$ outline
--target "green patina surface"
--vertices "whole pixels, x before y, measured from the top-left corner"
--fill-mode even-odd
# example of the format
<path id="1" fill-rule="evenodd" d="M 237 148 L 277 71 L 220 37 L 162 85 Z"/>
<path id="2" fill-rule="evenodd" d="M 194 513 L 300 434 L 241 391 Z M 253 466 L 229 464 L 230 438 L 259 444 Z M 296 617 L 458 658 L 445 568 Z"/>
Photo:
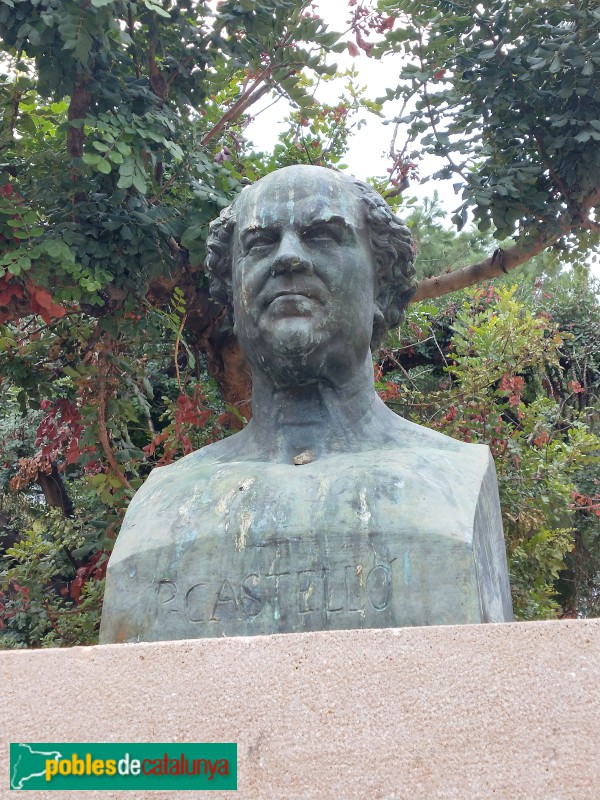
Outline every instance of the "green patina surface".
<path id="1" fill-rule="evenodd" d="M 352 454 L 298 466 L 257 462 L 211 463 L 195 454 L 170 467 L 155 471 L 130 508 L 109 567 L 101 641 L 106 642 L 265 634 L 311 630 L 508 621 L 511 617 L 504 545 L 493 465 L 486 448 L 473 444 L 458 452 L 429 449 Z"/>

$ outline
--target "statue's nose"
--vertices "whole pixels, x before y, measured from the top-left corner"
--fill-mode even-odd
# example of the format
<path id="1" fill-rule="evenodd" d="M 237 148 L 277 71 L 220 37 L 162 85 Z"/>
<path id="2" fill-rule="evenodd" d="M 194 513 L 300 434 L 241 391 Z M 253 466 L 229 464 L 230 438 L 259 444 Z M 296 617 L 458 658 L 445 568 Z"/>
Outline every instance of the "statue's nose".
<path id="1" fill-rule="evenodd" d="M 273 276 L 287 272 L 299 272 L 312 271 L 312 266 L 311 262 L 304 252 L 303 244 L 301 240 L 298 236 L 291 233 L 286 233 L 282 238 L 271 267 L 271 272 Z"/>

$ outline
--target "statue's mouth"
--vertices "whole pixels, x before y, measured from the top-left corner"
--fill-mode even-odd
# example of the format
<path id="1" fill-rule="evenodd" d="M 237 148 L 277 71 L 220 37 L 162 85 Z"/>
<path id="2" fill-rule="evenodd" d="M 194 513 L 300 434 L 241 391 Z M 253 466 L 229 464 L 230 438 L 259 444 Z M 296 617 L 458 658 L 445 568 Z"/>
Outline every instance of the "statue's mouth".
<path id="1" fill-rule="evenodd" d="M 313 289 L 302 287 L 295 287 L 291 288 L 281 289 L 275 291 L 269 295 L 268 303 L 270 304 L 278 300 L 283 300 L 287 299 L 292 300 L 296 298 L 303 300 L 309 299 L 321 303 L 322 301 L 318 291 Z"/>
<path id="2" fill-rule="evenodd" d="M 312 300 L 313 296 L 307 292 L 293 291 L 283 291 L 278 293 L 273 297 L 273 301 L 277 299 L 284 298 L 291 298 L 296 297 L 311 298 Z"/>

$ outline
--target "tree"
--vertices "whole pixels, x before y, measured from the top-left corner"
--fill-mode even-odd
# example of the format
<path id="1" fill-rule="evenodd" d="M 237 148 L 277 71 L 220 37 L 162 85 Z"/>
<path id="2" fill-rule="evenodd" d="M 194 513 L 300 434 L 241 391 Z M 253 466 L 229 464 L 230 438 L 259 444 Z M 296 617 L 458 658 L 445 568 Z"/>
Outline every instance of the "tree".
<path id="1" fill-rule="evenodd" d="M 217 313 L 208 302 L 200 267 L 208 224 L 230 200 L 243 177 L 254 179 L 255 173 L 242 175 L 236 154 L 244 147 L 241 124 L 248 109 L 267 92 L 282 92 L 302 107 L 312 104 L 306 90 L 306 69 L 320 75 L 333 71 L 320 59 L 320 49 L 336 41 L 305 3 L 277 0 L 221 3 L 214 20 L 204 3 L 131 3 L 124 0 L 38 4 L 23 0 L 5 0 L 0 6 L 0 37 L 9 55 L 7 80 L 1 86 L 0 105 L 3 110 L 0 227 L 4 245 L 0 256 L 2 319 L 19 319 L 24 312 L 41 313 L 47 322 L 77 308 L 96 318 L 108 318 L 115 310 L 120 314 L 150 291 L 151 299 L 168 299 L 176 285 L 183 285 L 197 337 L 206 339 L 205 350 L 213 356 L 225 393 L 238 400 L 226 357 L 235 347 L 230 335 L 218 333 Z"/>
<path id="2" fill-rule="evenodd" d="M 408 127 L 408 142 L 396 156 L 396 169 L 401 171 L 427 153 L 444 156 L 447 163 L 438 176 L 456 178 L 455 188 L 464 199 L 453 219 L 459 229 L 465 224 L 470 208 L 480 231 L 493 230 L 497 239 L 515 238 L 510 247 L 498 247 L 491 256 L 464 269 L 421 281 L 416 299 L 435 297 L 505 273 L 552 245 L 582 255 L 598 244 L 600 229 L 600 35 L 600 7 L 596 0 L 539 0 L 519 6 L 504 0 L 487 0 L 483 3 L 450 1 L 380 0 L 379 30 L 386 30 L 384 43 L 368 49 L 374 54 L 403 52 L 407 60 L 397 88 L 387 90 L 387 101 L 403 100 L 403 110 L 394 118 L 397 124 Z"/>
<path id="3" fill-rule="evenodd" d="M 496 465 L 516 617 L 523 619 L 597 615 L 600 580 L 600 433 L 598 413 L 600 397 L 600 308 L 597 287 L 575 272 L 539 277 L 527 274 L 528 263 L 512 274 L 474 291 L 457 292 L 435 302 L 427 300 L 412 306 L 402 330 L 390 335 L 376 362 L 377 385 L 382 398 L 401 415 L 460 439 L 490 445 Z M 458 235 L 432 224 L 429 205 L 415 208 L 406 222 L 416 225 L 425 262 L 417 271 L 426 270 L 431 253 L 459 251 L 465 232 Z"/>

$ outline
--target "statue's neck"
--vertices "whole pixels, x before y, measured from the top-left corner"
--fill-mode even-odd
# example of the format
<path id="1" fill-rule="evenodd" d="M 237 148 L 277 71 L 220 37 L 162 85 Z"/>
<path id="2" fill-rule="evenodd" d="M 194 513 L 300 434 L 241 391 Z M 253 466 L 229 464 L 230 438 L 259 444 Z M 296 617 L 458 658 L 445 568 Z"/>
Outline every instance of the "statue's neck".
<path id="1" fill-rule="evenodd" d="M 260 371 L 253 373 L 253 418 L 248 427 L 248 434 L 252 437 L 254 446 L 276 460 L 294 463 L 294 458 L 317 459 L 329 453 L 349 452 L 366 447 L 378 429 L 380 401 L 374 390 L 371 358 L 347 383 L 334 385 L 325 381 L 317 381 L 301 385 L 276 387 L 270 378 Z"/>

